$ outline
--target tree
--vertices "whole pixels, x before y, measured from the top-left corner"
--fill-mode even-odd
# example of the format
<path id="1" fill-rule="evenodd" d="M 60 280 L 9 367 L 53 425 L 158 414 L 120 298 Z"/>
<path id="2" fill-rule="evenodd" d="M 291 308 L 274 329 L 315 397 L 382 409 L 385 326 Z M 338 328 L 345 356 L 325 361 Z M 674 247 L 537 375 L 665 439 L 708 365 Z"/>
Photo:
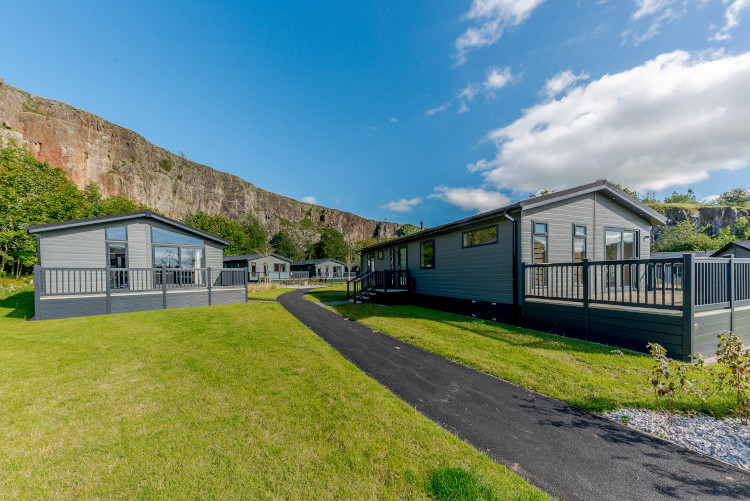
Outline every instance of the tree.
<path id="1" fill-rule="evenodd" d="M 190 213 L 184 216 L 183 221 L 189 225 L 221 237 L 231 241 L 231 245 L 224 247 L 224 255 L 234 255 L 255 252 L 249 248 L 248 239 L 243 224 L 235 220 L 230 219 L 220 215 L 210 215 L 204 212 L 199 212 L 195 214 Z"/>
<path id="2" fill-rule="evenodd" d="M 738 218 L 735 223 L 733 229 L 732 227 L 732 232 L 736 240 L 750 240 L 750 220 L 747 218 Z"/>
<path id="3" fill-rule="evenodd" d="M 261 249 L 265 248 L 265 245 L 268 241 L 268 236 L 267 232 L 258 219 L 249 212 L 246 214 L 243 226 L 247 239 L 247 246 L 250 252 L 262 253 Z"/>
<path id="4" fill-rule="evenodd" d="M 672 226 L 668 226 L 662 229 L 657 238 L 654 245 L 654 250 L 661 252 L 667 251 L 678 252 L 709 250 L 717 250 L 728 243 L 732 241 L 733 237 L 729 227 L 723 228 L 715 238 L 706 233 L 708 226 L 701 228 L 695 223 L 689 220 L 683 220 Z"/>
<path id="5" fill-rule="evenodd" d="M 315 244 L 308 251 L 313 250 L 309 254 L 314 255 L 309 259 L 321 259 L 326 258 L 335 259 L 341 261 L 345 261 L 349 247 L 342 233 L 332 228 L 325 228 L 322 233 L 319 241 Z"/>
<path id="6" fill-rule="evenodd" d="M 689 188 L 686 193 L 678 193 L 677 191 L 673 191 L 671 196 L 665 197 L 664 202 L 666 204 L 697 204 L 698 202 L 697 198 L 692 188 Z"/>
<path id="7" fill-rule="evenodd" d="M 529 198 L 535 198 L 538 196 L 542 196 L 556 192 L 556 188 L 548 188 L 547 187 L 540 189 L 538 192 L 534 193 L 530 192 L 528 195 Z"/>
<path id="8" fill-rule="evenodd" d="M 269 243 L 276 249 L 275 253 L 293 260 L 298 260 L 299 252 L 295 243 L 289 235 L 280 231 L 273 235 Z"/>
<path id="9" fill-rule="evenodd" d="M 403 236 L 415 233 L 421 231 L 420 228 L 414 225 L 407 223 L 400 227 L 398 231 L 397 232 L 397 236 Z"/>
<path id="10" fill-rule="evenodd" d="M 717 199 L 717 205 L 740 207 L 750 206 L 750 190 L 739 188 L 734 189 L 723 193 Z"/>

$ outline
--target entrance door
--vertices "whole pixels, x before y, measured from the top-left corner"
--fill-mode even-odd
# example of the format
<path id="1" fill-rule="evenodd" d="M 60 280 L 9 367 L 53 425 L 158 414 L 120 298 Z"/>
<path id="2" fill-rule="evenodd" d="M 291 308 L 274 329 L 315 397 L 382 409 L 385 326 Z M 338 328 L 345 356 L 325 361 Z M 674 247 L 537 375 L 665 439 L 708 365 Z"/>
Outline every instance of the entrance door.
<path id="1" fill-rule="evenodd" d="M 110 268 L 110 289 L 124 289 L 128 288 L 127 254 L 127 248 L 126 244 L 107 244 L 108 263 Z"/>

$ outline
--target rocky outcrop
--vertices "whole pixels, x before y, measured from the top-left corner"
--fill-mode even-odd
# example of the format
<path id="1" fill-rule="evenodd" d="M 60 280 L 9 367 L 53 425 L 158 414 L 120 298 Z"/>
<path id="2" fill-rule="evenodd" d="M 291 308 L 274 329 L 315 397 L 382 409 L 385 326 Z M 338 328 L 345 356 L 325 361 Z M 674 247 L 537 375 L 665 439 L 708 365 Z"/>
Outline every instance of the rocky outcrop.
<path id="1" fill-rule="evenodd" d="M 693 208 L 687 208 L 676 206 L 666 206 L 660 205 L 653 207 L 666 216 L 667 221 L 667 225 L 673 225 L 681 221 L 689 220 L 697 224 L 700 228 L 707 227 L 707 233 L 716 236 L 724 227 L 733 227 L 738 218 L 747 218 L 750 214 L 750 209 L 716 206 L 704 206 Z M 657 236 L 664 226 L 655 226 L 652 230 L 653 236 Z"/>
<path id="2" fill-rule="evenodd" d="M 37 158 L 63 170 L 81 188 L 92 181 L 101 184 L 103 195 L 122 195 L 153 208 L 170 217 L 179 218 L 189 212 L 200 211 L 240 219 L 247 213 L 255 215 L 271 234 L 284 228 L 300 241 L 314 241 L 323 228 L 332 227 L 344 233 L 350 241 L 359 241 L 378 236 L 391 236 L 399 228 L 398 224 L 365 219 L 350 213 L 305 203 L 264 190 L 240 178 L 188 160 L 150 143 L 137 133 L 111 123 L 99 117 L 61 102 L 32 95 L 8 85 L 0 79 L 0 138 L 13 138 L 18 145 L 26 144 Z"/>

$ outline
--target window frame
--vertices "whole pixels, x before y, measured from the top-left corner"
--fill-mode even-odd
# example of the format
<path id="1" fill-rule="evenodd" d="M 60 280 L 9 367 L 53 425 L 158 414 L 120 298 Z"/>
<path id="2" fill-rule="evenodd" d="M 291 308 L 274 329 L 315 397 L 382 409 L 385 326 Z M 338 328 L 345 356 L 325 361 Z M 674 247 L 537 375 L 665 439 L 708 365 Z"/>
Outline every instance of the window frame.
<path id="1" fill-rule="evenodd" d="M 603 259 L 604 261 L 608 261 L 606 256 L 607 248 L 607 232 L 619 232 L 620 234 L 619 249 L 618 250 L 621 257 L 612 261 L 633 260 L 640 259 L 640 253 L 641 249 L 640 244 L 640 236 L 641 230 L 639 229 L 616 227 L 604 227 L 603 238 L 604 238 L 603 245 L 604 254 Z M 624 258 L 624 247 L 625 243 L 624 238 L 624 233 L 634 233 L 634 257 L 628 258 L 629 259 Z"/>
<path id="2" fill-rule="evenodd" d="M 176 231 L 158 226 L 150 225 L 150 236 L 152 244 L 171 244 L 189 246 L 205 246 L 206 244 L 205 239 L 199 238 L 195 236 L 183 234 L 177 231 Z M 154 235 L 155 230 L 167 232 L 178 236 L 187 239 L 191 239 L 194 241 L 190 242 L 168 241 L 155 240 Z"/>
<path id="3" fill-rule="evenodd" d="M 572 225 L 572 262 L 576 264 L 575 250 L 575 245 L 578 240 L 582 240 L 584 243 L 583 259 L 586 259 L 588 256 L 588 234 L 587 225 L 583 225 L 574 223 Z M 582 236 L 577 235 L 576 229 L 581 227 L 584 228 L 584 235 Z"/>
<path id="4" fill-rule="evenodd" d="M 549 223 L 545 222 L 532 220 L 531 223 L 531 264 L 542 264 L 549 263 Z M 537 262 L 534 258 L 534 244 L 536 236 L 545 236 L 545 260 L 541 262 Z M 543 233 L 536 233 L 536 224 L 544 224 L 547 231 Z"/>
<path id="5" fill-rule="evenodd" d="M 119 245 L 124 245 L 125 249 L 126 259 L 125 257 L 126 264 L 125 268 L 130 268 L 129 255 L 128 234 L 127 225 L 122 226 L 114 226 L 105 228 L 105 267 L 110 268 L 110 244 Z M 117 239 L 107 239 L 107 229 L 113 229 L 116 228 L 125 228 L 125 240 Z"/>
<path id="6" fill-rule="evenodd" d="M 489 245 L 494 245 L 499 243 L 499 224 L 493 224 L 489 225 L 462 232 L 461 240 L 462 244 L 462 248 L 468 248 L 479 247 Z M 466 243 L 466 235 L 469 233 L 475 232 L 495 227 L 495 240 L 491 242 L 487 242 L 478 244 L 468 245 Z"/>
<path id="7" fill-rule="evenodd" d="M 400 246 L 396 248 L 396 271 L 403 271 L 408 270 L 408 246 L 404 245 L 405 246 Z M 401 252 L 402 248 L 404 251 L 404 263 L 401 262 Z M 433 247 L 433 254 L 434 252 L 434 245 Z"/>
<path id="8" fill-rule="evenodd" d="M 128 240 L 128 228 L 127 224 L 122 226 L 113 226 L 105 228 L 105 242 L 127 242 Z M 122 227 L 125 231 L 125 238 L 123 239 L 114 239 L 108 238 L 107 233 L 108 230 L 113 229 L 118 229 Z"/>
<path id="9" fill-rule="evenodd" d="M 435 239 L 426 240 L 420 241 L 420 269 L 436 269 L 436 250 Z M 427 243 L 432 243 L 432 266 L 424 266 L 424 253 L 423 246 Z"/>
<path id="10" fill-rule="evenodd" d="M 379 260 L 383 260 L 384 258 L 384 250 L 378 250 L 377 255 L 377 259 Z"/>
<path id="11" fill-rule="evenodd" d="M 152 250 L 151 248 L 152 268 L 162 268 L 157 266 L 156 267 L 155 250 L 158 247 L 176 247 L 178 250 L 178 254 L 177 259 L 178 265 L 175 269 L 192 269 L 190 268 L 182 268 L 180 264 L 182 260 L 182 248 L 193 248 L 201 250 L 201 263 L 199 268 L 191 268 L 194 269 L 201 269 L 206 268 L 206 256 L 205 245 L 197 245 L 158 243 L 151 243 Z"/>

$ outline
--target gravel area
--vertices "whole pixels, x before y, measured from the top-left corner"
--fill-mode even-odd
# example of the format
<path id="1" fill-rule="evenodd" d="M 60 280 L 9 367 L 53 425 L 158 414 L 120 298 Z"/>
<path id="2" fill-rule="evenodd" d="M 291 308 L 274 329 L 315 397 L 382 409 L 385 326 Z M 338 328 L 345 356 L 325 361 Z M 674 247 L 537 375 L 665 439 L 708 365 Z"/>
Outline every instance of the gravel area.
<path id="1" fill-rule="evenodd" d="M 673 423 L 669 423 L 668 414 L 657 411 L 634 409 L 629 408 L 603 413 L 604 417 L 659 437 L 698 452 L 709 455 L 717 459 L 750 471 L 750 427 L 743 426 L 739 419 L 731 418 L 718 420 L 706 415 L 694 416 L 675 415 Z"/>

